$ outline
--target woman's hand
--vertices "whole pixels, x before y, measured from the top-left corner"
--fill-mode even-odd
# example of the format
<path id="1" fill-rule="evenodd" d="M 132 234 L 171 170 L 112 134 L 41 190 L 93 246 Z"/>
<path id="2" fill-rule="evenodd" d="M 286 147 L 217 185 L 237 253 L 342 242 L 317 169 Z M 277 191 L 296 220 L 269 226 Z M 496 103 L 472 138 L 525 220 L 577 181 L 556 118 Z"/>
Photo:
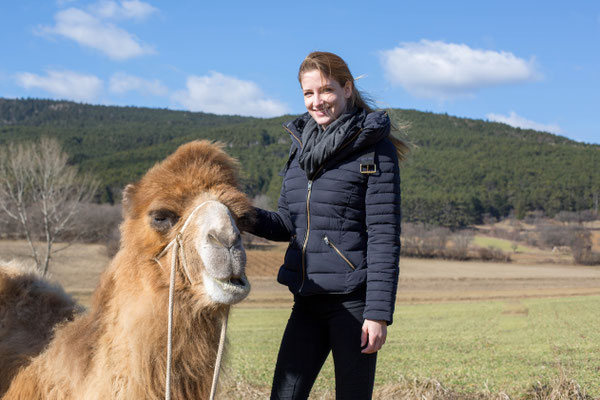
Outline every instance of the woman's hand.
<path id="1" fill-rule="evenodd" d="M 387 334 L 387 321 L 371 320 L 366 319 L 363 324 L 361 338 L 361 348 L 367 346 L 360 352 L 367 354 L 375 353 L 382 347 L 386 340 Z"/>

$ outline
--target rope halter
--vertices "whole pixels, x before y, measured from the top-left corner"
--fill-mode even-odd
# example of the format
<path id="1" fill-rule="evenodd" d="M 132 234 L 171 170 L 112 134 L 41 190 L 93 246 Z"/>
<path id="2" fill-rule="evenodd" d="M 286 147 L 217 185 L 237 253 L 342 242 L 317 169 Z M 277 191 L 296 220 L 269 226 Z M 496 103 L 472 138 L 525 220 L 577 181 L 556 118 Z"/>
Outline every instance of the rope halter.
<path id="1" fill-rule="evenodd" d="M 221 204 L 221 203 L 215 200 L 207 200 L 196 207 L 185 220 L 184 224 L 173 240 L 171 240 L 154 260 L 163 268 L 159 260 L 162 257 L 172 248 L 169 293 L 168 318 L 168 339 L 167 348 L 166 385 L 165 400 L 171 400 L 171 380 L 172 358 L 172 342 L 174 299 L 174 292 L 177 260 L 179 260 L 185 275 L 190 284 L 193 284 L 188 267 L 182 240 L 184 232 L 188 226 L 194 215 L 201 207 L 211 202 Z M 223 352 L 229 312 L 229 304 L 226 308 L 225 316 L 222 322 L 220 337 L 211 390 L 210 400 L 213 400 L 215 395 Z"/>

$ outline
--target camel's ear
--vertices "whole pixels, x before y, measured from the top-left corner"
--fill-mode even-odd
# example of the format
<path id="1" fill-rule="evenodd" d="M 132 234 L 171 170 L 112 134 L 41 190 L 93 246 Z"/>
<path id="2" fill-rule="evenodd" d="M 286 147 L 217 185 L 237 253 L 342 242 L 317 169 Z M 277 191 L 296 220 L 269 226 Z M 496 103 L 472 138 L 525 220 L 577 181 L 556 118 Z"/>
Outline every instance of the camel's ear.
<path id="1" fill-rule="evenodd" d="M 137 189 L 134 184 L 128 184 L 123 191 L 122 196 L 122 206 L 123 218 L 127 217 L 130 213 L 133 206 L 133 198 L 135 194 Z"/>

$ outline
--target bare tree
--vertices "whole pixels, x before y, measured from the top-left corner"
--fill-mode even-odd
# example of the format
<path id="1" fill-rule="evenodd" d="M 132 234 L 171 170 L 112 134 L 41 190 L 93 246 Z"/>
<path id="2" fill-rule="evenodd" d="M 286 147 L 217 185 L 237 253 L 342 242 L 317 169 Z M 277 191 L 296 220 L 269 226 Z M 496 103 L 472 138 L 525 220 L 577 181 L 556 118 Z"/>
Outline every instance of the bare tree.
<path id="1" fill-rule="evenodd" d="M 79 175 L 76 167 L 68 165 L 68 157 L 56 139 L 44 137 L 35 142 L 10 143 L 0 148 L 0 210 L 7 217 L 16 221 L 28 243 L 33 258 L 38 269 L 46 276 L 53 253 L 52 247 L 58 237 L 69 228 L 82 203 L 90 202 L 99 183 L 89 175 Z M 40 251 L 34 243 L 39 240 L 45 245 Z"/>

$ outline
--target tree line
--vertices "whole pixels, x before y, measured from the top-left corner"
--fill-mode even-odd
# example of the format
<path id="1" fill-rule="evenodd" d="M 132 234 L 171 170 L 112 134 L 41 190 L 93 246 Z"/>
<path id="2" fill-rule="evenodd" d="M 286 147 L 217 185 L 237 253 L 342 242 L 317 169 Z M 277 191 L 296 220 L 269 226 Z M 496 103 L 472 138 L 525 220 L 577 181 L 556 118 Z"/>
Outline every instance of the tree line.
<path id="1" fill-rule="evenodd" d="M 410 110 L 393 109 L 388 111 L 396 126 L 403 128 L 394 134 L 405 141 L 412 147 L 408 158 L 401 166 L 403 220 L 411 222 L 433 224 L 454 228 L 480 223 L 485 217 L 500 218 L 513 214 L 521 218 L 531 211 L 540 210 L 550 217 L 563 211 L 597 210 L 600 191 L 600 146 L 580 143 L 552 134 L 516 128 L 503 124 Z M 249 196 L 266 195 L 275 207 L 282 179 L 278 174 L 288 155 L 290 139 L 280 125 L 294 116 L 265 119 L 168 110 L 130 107 L 96 106 L 70 102 L 32 99 L 0 99 L 0 146 L 46 136 L 57 138 L 69 156 L 69 163 L 95 175 L 99 182 L 98 202 L 118 202 L 124 185 L 141 177 L 148 168 L 185 142 L 196 139 L 218 140 L 226 146 L 226 151 L 240 161 L 242 183 Z"/>

